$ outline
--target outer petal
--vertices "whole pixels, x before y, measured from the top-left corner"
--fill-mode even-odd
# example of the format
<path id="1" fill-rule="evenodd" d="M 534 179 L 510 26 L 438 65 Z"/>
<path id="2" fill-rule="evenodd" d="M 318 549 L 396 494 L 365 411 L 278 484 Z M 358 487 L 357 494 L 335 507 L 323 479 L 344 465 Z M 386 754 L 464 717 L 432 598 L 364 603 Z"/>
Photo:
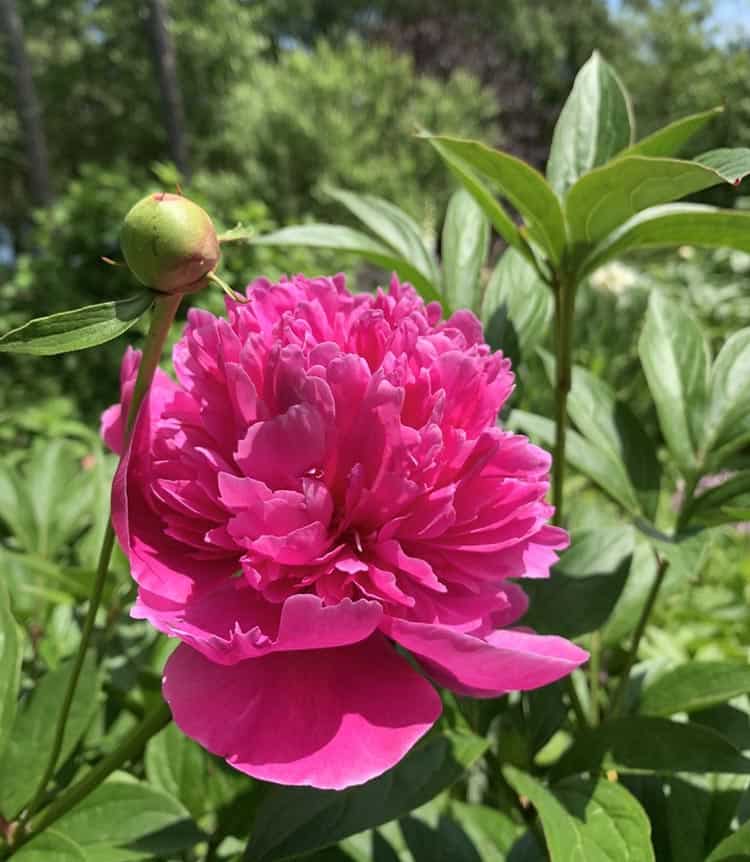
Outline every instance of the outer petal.
<path id="1" fill-rule="evenodd" d="M 239 770 L 260 779 L 294 785 L 308 785 L 325 789 L 342 789 L 368 781 L 395 765 L 438 718 L 442 707 L 437 692 L 400 657 L 380 635 L 375 635 L 364 642 L 347 647 L 277 654 L 227 667 L 214 664 L 183 644 L 171 656 L 165 669 L 164 694 L 180 729 Z"/>
<path id="2" fill-rule="evenodd" d="M 507 629 L 500 629 L 482 638 L 462 633 L 448 627 L 387 618 L 380 629 L 423 661 L 425 668 L 436 682 L 458 693 L 478 697 L 493 697 L 512 691 L 532 689 L 546 685 L 570 673 L 588 659 L 588 653 L 574 644 L 560 637 L 539 635 Z"/>

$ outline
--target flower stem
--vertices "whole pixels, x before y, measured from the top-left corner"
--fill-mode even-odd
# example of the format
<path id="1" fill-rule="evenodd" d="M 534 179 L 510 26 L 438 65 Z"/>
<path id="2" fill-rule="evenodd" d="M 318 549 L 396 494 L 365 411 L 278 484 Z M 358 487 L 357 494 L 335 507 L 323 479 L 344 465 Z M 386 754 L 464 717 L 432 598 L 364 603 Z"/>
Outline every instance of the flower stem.
<path id="1" fill-rule="evenodd" d="M 589 675 L 591 726 L 596 727 L 599 723 L 599 704 L 600 682 L 601 648 L 601 632 L 598 629 L 591 634 L 590 647 Z"/>
<path id="2" fill-rule="evenodd" d="M 46 768 L 24 813 L 23 821 L 30 819 L 40 806 L 45 796 L 47 787 L 55 772 L 62 748 L 66 726 L 86 653 L 90 643 L 108 572 L 115 538 L 110 514 L 103 538 L 97 566 L 96 575 L 87 613 L 82 630 L 79 648 L 75 658 L 58 719 L 53 743 Z M 123 443 L 126 448 L 138 410 L 149 388 L 159 361 L 166 338 L 181 300 L 181 295 L 166 295 L 159 295 L 155 302 L 150 325 L 127 417 Z"/>
<path id="3" fill-rule="evenodd" d="M 166 703 L 160 702 L 122 741 L 114 751 L 100 761 L 76 783 L 56 798 L 37 818 L 32 820 L 24 830 L 16 833 L 9 855 L 50 826 L 99 786 L 106 778 L 125 763 L 139 756 L 149 739 L 165 727 L 171 721 L 171 713 Z"/>
<path id="4" fill-rule="evenodd" d="M 555 408 L 555 430 L 556 436 L 553 457 L 553 487 L 554 523 L 560 525 L 563 521 L 563 515 L 566 437 L 567 425 L 567 399 L 571 386 L 573 307 L 575 292 L 573 284 L 558 276 L 553 285 L 555 301 L 555 320 L 556 334 L 555 343 L 556 365 Z"/>

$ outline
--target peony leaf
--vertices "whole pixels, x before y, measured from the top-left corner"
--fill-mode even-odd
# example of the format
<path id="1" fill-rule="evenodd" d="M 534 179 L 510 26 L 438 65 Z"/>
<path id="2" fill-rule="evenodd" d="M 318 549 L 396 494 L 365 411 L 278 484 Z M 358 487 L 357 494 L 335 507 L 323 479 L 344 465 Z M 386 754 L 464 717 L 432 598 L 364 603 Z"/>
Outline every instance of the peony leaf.
<path id="1" fill-rule="evenodd" d="M 630 100 L 624 86 L 612 67 L 595 51 L 577 74 L 572 90 L 563 108 L 555 127 L 547 169 L 547 180 L 561 199 L 577 179 L 599 165 L 604 164 L 632 143 L 634 122 Z"/>
<path id="2" fill-rule="evenodd" d="M 460 188 L 452 196 L 449 203 L 443 228 L 441 245 L 443 262 L 444 282 L 443 290 L 450 307 L 476 309 L 480 299 L 480 275 L 489 250 L 490 231 L 489 225 L 481 208 L 470 193 Z"/>
<path id="3" fill-rule="evenodd" d="M 644 714 L 667 717 L 680 712 L 692 712 L 708 708 L 725 702 L 736 696 L 750 692 L 750 667 L 737 663 L 692 661 L 677 667 L 661 676 L 646 688 L 640 699 L 639 711 Z"/>
<path id="4" fill-rule="evenodd" d="M 129 329 L 153 305 L 154 293 L 144 289 L 136 295 L 128 299 L 102 303 L 32 320 L 0 337 L 0 352 L 36 355 L 53 355 L 90 348 L 112 340 Z"/>
<path id="5" fill-rule="evenodd" d="M 258 809 L 245 858 L 249 862 L 275 862 L 292 858 L 334 844 L 343 838 L 400 817 L 427 802 L 458 779 L 464 772 L 486 749 L 488 742 L 466 731 L 452 731 L 432 735 L 413 749 L 399 764 L 380 777 L 365 784 L 342 791 L 323 791 L 301 787 L 272 786 Z"/>
<path id="6" fill-rule="evenodd" d="M 1 759 L 15 719 L 17 698 L 20 681 L 20 671 L 23 651 L 19 636 L 19 631 L 11 610 L 7 587 L 5 581 L 0 581 L 0 757 Z"/>
<path id="7" fill-rule="evenodd" d="M 183 734 L 173 722 L 148 742 L 145 754 L 146 773 L 151 785 L 183 803 L 195 819 L 199 819 L 206 810 L 209 801 L 206 792 L 209 781 L 209 756 L 201 747 Z"/>
<path id="8" fill-rule="evenodd" d="M 91 862 L 81 846 L 72 840 L 53 829 L 49 829 L 22 847 L 12 857 L 19 862 Z"/>
<path id="9" fill-rule="evenodd" d="M 725 839 L 717 846 L 713 850 L 706 859 L 705 862 L 746 862 L 750 857 L 750 822 L 746 822 L 735 832 Z"/>
<path id="10" fill-rule="evenodd" d="M 716 466 L 747 443 L 750 438 L 750 400 L 747 395 L 750 390 L 750 328 L 745 328 L 733 334 L 726 340 L 715 361 L 711 373 L 709 389 L 710 399 L 706 421 L 704 449 L 707 460 Z"/>
<path id="11" fill-rule="evenodd" d="M 671 157 L 678 153 L 686 143 L 708 123 L 724 112 L 724 106 L 719 106 L 709 110 L 684 117 L 672 122 L 626 149 L 622 154 L 624 156 L 637 155 L 659 157 Z"/>

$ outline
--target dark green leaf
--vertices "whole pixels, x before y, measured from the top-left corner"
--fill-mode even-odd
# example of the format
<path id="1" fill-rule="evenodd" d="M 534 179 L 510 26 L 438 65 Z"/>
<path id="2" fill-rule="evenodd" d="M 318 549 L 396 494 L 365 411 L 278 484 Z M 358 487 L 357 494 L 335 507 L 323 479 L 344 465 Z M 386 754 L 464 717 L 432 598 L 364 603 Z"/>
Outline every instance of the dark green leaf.
<path id="1" fill-rule="evenodd" d="M 548 181 L 561 198 L 577 179 L 592 169 L 605 163 L 632 143 L 634 122 L 629 97 L 621 81 L 610 65 L 595 51 L 578 73 L 572 90 L 565 104 L 555 127 L 547 170 Z"/>
<path id="2" fill-rule="evenodd" d="M 708 343 L 698 323 L 682 305 L 668 299 L 657 290 L 651 293 L 645 324 L 639 342 L 639 353 L 653 399 L 656 405 L 662 433 L 675 459 L 683 471 L 691 472 L 698 466 L 704 427 L 709 381 L 710 359 Z"/>
<path id="3" fill-rule="evenodd" d="M 439 146 L 439 151 L 445 151 L 481 173 L 497 184 L 499 191 L 518 211 L 526 221 L 530 238 L 545 250 L 554 262 L 561 259 L 566 243 L 566 232 L 562 209 L 556 196 L 541 174 L 524 162 L 506 153 L 490 148 L 479 142 L 437 135 L 434 140 Z"/>
<path id="4" fill-rule="evenodd" d="M 642 695 L 640 703 L 640 713 L 665 717 L 681 712 L 692 712 L 723 703 L 738 695 L 750 692 L 750 666 L 721 662 L 704 662 L 692 661 L 667 672 L 646 688 Z"/>
<path id="5" fill-rule="evenodd" d="M 730 335 L 721 349 L 712 368 L 710 382 L 710 401 L 706 421 L 704 449 L 708 460 L 716 466 L 724 459 L 747 443 L 750 437 L 750 327 Z"/>
<path id="6" fill-rule="evenodd" d="M 694 785 L 679 777 L 673 777 L 664 783 L 665 792 L 666 824 L 668 830 L 670 849 L 671 862 L 704 862 L 707 826 L 711 811 L 712 795 L 703 788 Z"/>
<path id="7" fill-rule="evenodd" d="M 710 854 L 704 862 L 748 862 L 750 859 L 750 822 L 748 822 L 731 835 L 722 841 Z"/>
<path id="8" fill-rule="evenodd" d="M 20 670 L 23 650 L 15 620 L 11 611 L 9 595 L 4 581 L 0 580 L 0 760 L 12 729 L 16 711 L 16 705 L 20 679 Z"/>
<path id="9" fill-rule="evenodd" d="M 677 722 L 655 717 L 628 717 L 611 721 L 579 736 L 553 768 L 553 773 L 560 777 L 587 771 L 613 768 L 625 771 L 667 773 L 691 772 L 700 773 L 711 772 L 743 775 L 750 774 L 750 761 L 722 735 L 698 724 Z"/>
<path id="10" fill-rule="evenodd" d="M 690 522 L 710 526 L 749 520 L 748 511 L 750 507 L 750 470 L 744 470 L 729 478 L 717 486 L 705 491 L 695 498 L 693 503 L 690 507 Z"/>
<path id="11" fill-rule="evenodd" d="M 551 862 L 648 862 L 655 859 L 650 838 L 651 830 L 649 820 L 637 800 L 620 784 L 605 780 L 570 778 L 549 789 L 532 777 L 512 767 L 505 767 L 504 776 L 518 793 L 528 798 L 536 808 L 543 827 Z"/>
<path id="12" fill-rule="evenodd" d="M 720 106 L 676 120 L 639 141 L 623 152 L 622 156 L 637 155 L 660 157 L 670 157 L 678 154 L 684 145 L 708 123 L 724 111 L 724 107 Z"/>
<path id="13" fill-rule="evenodd" d="M 443 291 L 449 306 L 454 309 L 461 307 L 477 309 L 480 293 L 480 275 L 489 250 L 490 228 L 482 210 L 471 194 L 462 188 L 452 195 L 449 203 L 443 228 L 441 245 L 444 277 Z"/>
<path id="14" fill-rule="evenodd" d="M 31 841 L 16 852 L 12 857 L 19 862 L 89 862 L 84 850 L 75 842 L 53 829 L 49 829 Z"/>
<path id="15" fill-rule="evenodd" d="M 183 734 L 173 722 L 149 741 L 145 754 L 146 774 L 151 785 L 181 802 L 197 821 L 206 810 L 208 801 L 207 797 L 209 762 L 208 756 L 202 748 Z"/>
<path id="16" fill-rule="evenodd" d="M 565 209 L 573 243 L 585 246 L 595 243 L 636 214 L 650 207 L 671 202 L 723 182 L 736 183 L 750 171 L 750 150 L 742 151 L 726 151 L 734 154 L 734 158 L 714 159 L 716 166 L 674 159 L 631 156 L 620 158 L 585 175 L 575 183 L 566 196 Z"/>
<path id="17" fill-rule="evenodd" d="M 484 294 L 481 315 L 488 343 L 495 349 L 500 349 L 517 364 L 518 357 L 532 352 L 546 333 L 552 314 L 552 294 L 547 284 L 543 282 L 536 270 L 519 252 L 511 248 L 506 251 L 493 271 Z M 514 356 L 514 345 L 517 349 L 518 356 Z"/>
<path id="18" fill-rule="evenodd" d="M 7 820 L 17 815 L 44 774 L 52 747 L 56 728 L 56 719 L 71 672 L 71 662 L 67 662 L 58 669 L 45 675 L 16 714 L 10 737 L 0 764 L 0 811 Z M 58 762 L 61 766 L 70 755 L 91 721 L 98 706 L 98 675 L 93 653 L 89 653 L 85 659 L 79 682 L 67 722 L 61 754 Z"/>
<path id="19" fill-rule="evenodd" d="M 259 808 L 245 858 L 250 862 L 274 862 L 291 858 L 335 843 L 345 837 L 400 817 L 428 801 L 459 778 L 463 773 L 485 750 L 487 742 L 467 732 L 451 732 L 433 736 L 413 749 L 398 765 L 382 776 L 361 786 L 341 791 L 322 791 L 306 788 L 273 786 Z"/>
<path id="20" fill-rule="evenodd" d="M 94 347 L 114 339 L 132 326 L 152 306 L 154 294 L 144 288 L 140 293 L 128 299 L 98 304 L 32 320 L 20 327 L 0 337 L 0 352 L 6 352 L 35 355 L 52 355 Z"/>
<path id="21" fill-rule="evenodd" d="M 284 228 L 271 233 L 255 237 L 251 242 L 256 245 L 289 246 L 303 246 L 319 248 L 327 248 L 354 254 L 367 260 L 387 270 L 393 270 L 402 278 L 411 282 L 424 298 L 430 301 L 441 299 L 437 286 L 409 262 L 401 257 L 385 244 L 363 233 L 344 226 L 325 224 L 310 224 Z"/>
<path id="22" fill-rule="evenodd" d="M 595 248 L 580 267 L 579 275 L 588 274 L 611 258 L 617 257 L 632 249 L 684 245 L 693 245 L 705 247 L 727 247 L 750 253 L 750 212 L 725 210 L 698 204 L 666 204 L 650 208 L 633 217 L 607 237 Z"/>

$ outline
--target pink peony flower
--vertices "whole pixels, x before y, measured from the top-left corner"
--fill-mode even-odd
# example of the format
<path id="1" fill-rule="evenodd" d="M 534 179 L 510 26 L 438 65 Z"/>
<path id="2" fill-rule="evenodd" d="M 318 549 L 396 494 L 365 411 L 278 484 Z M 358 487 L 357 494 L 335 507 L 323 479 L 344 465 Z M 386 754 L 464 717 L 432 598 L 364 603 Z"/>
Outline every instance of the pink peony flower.
<path id="1" fill-rule="evenodd" d="M 546 576 L 568 536 L 546 523 L 553 509 L 545 503 L 550 457 L 525 439 L 497 428 L 496 415 L 514 386 L 509 361 L 489 351 L 476 317 L 464 310 L 442 323 L 438 304 L 425 305 L 412 288 L 393 281 L 388 294 L 352 296 L 339 276 L 309 280 L 299 277 L 276 284 L 260 279 L 248 287 L 249 305 L 228 302 L 228 320 L 193 308 L 184 335 L 173 351 L 177 383 L 159 371 L 117 472 L 113 493 L 114 525 L 140 590 L 132 614 L 182 642 L 165 666 L 164 693 L 180 729 L 238 769 L 264 780 L 338 789 L 367 781 L 395 765 L 440 716 L 441 699 L 427 678 L 460 694 L 485 697 L 543 686 L 567 674 L 586 659 L 586 653 L 564 639 L 508 628 L 526 611 L 526 597 L 511 578 Z M 122 419 L 131 397 L 140 355 L 129 350 L 122 364 L 122 400 L 103 414 L 103 438 L 117 453 L 122 451 Z M 395 648 L 409 651 L 412 663 Z"/>

